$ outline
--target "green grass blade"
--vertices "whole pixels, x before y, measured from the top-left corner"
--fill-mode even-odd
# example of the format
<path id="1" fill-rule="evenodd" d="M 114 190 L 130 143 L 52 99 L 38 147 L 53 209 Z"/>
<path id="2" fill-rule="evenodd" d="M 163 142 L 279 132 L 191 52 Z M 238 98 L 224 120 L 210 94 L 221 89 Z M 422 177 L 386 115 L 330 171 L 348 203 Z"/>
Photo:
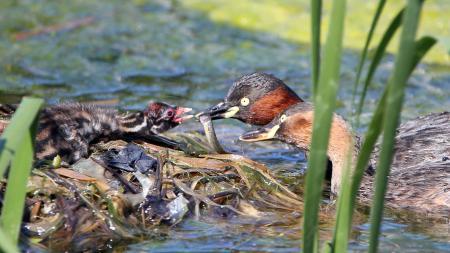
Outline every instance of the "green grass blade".
<path id="1" fill-rule="evenodd" d="M 2 213 L 0 221 L 3 227 L 8 233 L 11 239 L 17 244 L 20 228 L 22 220 L 26 190 L 26 186 L 31 169 L 33 160 L 34 148 L 34 141 L 35 131 L 27 131 L 24 135 L 23 141 L 21 147 L 15 151 L 16 153 L 11 163 L 11 167 L 8 179 L 9 184 L 7 186 Z"/>
<path id="2" fill-rule="evenodd" d="M 382 97 L 379 102 L 371 121 L 359 154 L 351 182 L 350 182 L 349 177 L 345 178 L 343 184 L 338 202 L 338 208 L 334 236 L 334 252 L 347 252 L 348 238 L 350 232 L 356 199 L 360 184 L 369 162 L 370 156 L 375 146 L 377 140 L 382 130 L 382 124 L 385 105 L 387 94 L 387 90 L 385 90 Z"/>
<path id="3" fill-rule="evenodd" d="M 11 241 L 7 234 L 4 232 L 2 228 L 0 228 L 0 252 L 9 253 L 19 253 L 19 251 L 15 244 Z"/>
<path id="4" fill-rule="evenodd" d="M 352 180 L 345 176 L 343 180 L 343 186 L 339 195 L 334 236 L 333 243 L 334 252 L 343 252 L 347 251 L 348 243 L 348 238 L 351 228 L 352 220 L 356 198 L 360 184 L 366 168 L 367 168 L 371 153 L 382 130 L 380 122 L 382 122 L 387 91 L 385 90 L 377 106 L 367 131 L 364 142 L 362 144 L 353 175 Z M 370 83 L 372 76 L 376 69 L 391 39 L 401 23 L 401 19 L 403 12 L 403 8 L 393 20 L 384 34 L 378 46 L 368 72 L 365 84 L 357 111 L 356 127 L 359 127 L 359 119 L 362 109 L 361 101 L 363 101 L 367 89 L 367 85 Z M 363 52 L 360 61 L 354 92 L 356 92 L 357 86 L 360 77 L 362 66 L 366 56 L 366 52 Z M 376 15 L 384 4 L 380 0 Z M 368 46 L 369 37 L 365 45 Z M 374 17 L 374 23 L 376 22 Z"/>
<path id="5" fill-rule="evenodd" d="M 38 112 L 43 103 L 43 99 L 33 98 L 24 98 L 23 101 L 12 118 L 8 126 L 4 131 L 1 137 L 0 136 L 0 141 L 4 141 L 4 148 L 0 154 L 0 177 L 3 177 L 5 171 L 9 164 L 14 153 L 12 152 L 18 148 L 22 142 L 22 133 L 25 133 L 30 127 L 33 122 L 34 117 Z"/>
<path id="6" fill-rule="evenodd" d="M 361 93 L 356 113 L 356 122 L 355 126 L 359 128 L 360 117 L 364 103 L 368 87 L 372 80 L 374 74 L 380 62 L 386 51 L 386 49 L 400 25 L 401 25 L 404 9 L 402 9 L 394 18 L 384 33 L 382 38 L 374 54 L 374 56 L 370 65 L 364 82 L 363 89 Z"/>
<path id="7" fill-rule="evenodd" d="M 320 69 L 320 48 L 321 18 L 322 4 L 322 0 L 311 0 L 311 64 L 312 68 L 311 71 L 312 75 L 313 95 L 314 97 L 317 93 L 318 81 Z"/>
<path id="8" fill-rule="evenodd" d="M 351 190 L 351 202 L 347 205 L 352 212 L 351 215 L 353 214 L 354 206 L 358 190 L 363 176 L 369 162 L 371 153 L 375 146 L 378 137 L 381 133 L 385 103 L 387 95 L 387 90 L 385 90 L 380 100 L 370 123 L 364 140 L 361 146 L 360 154 L 359 154 L 353 178 Z M 412 72 L 420 61 L 421 61 L 426 54 L 437 42 L 435 38 L 424 36 L 415 43 L 415 52 L 413 61 L 408 71 L 407 78 L 408 79 Z"/>
<path id="9" fill-rule="evenodd" d="M 315 103 L 313 129 L 310 157 L 308 161 L 308 172 L 306 177 L 304 226 L 303 247 L 304 252 L 314 252 L 315 246 L 313 245 L 318 245 L 317 237 L 319 205 L 321 201 L 322 183 L 324 178 L 327 156 L 327 150 L 329 135 L 329 131 L 336 102 L 336 97 L 339 81 L 340 62 L 342 51 L 342 45 L 346 4 L 346 0 L 335 0 L 333 2 L 326 44 L 324 50 L 324 59 L 319 79 L 318 93 L 315 97 Z"/>
<path id="10" fill-rule="evenodd" d="M 373 34 L 378 23 L 379 17 L 380 17 L 385 5 L 386 1 L 387 0 L 379 0 L 377 8 L 374 15 L 364 47 L 361 53 L 361 58 L 360 56 L 359 62 L 357 66 L 357 72 L 354 84 L 352 99 L 352 105 L 356 104 L 355 103 L 355 99 L 363 68 L 367 54 L 371 40 L 372 40 Z"/>
<path id="11" fill-rule="evenodd" d="M 437 42 L 438 41 L 434 38 L 429 36 L 424 36 L 415 42 L 414 48 L 415 48 L 414 58 L 410 68 L 409 71 L 408 77 L 409 77 L 418 64 L 426 54 Z"/>
<path id="12" fill-rule="evenodd" d="M 9 237 L 13 242 L 17 243 L 21 225 L 25 200 L 26 186 L 32 165 L 34 154 L 34 143 L 38 120 L 38 115 L 39 109 L 43 102 L 41 99 L 25 98 L 12 119 L 1 139 L 5 141 L 5 148 L 1 151 L 0 160 L 6 167 L 11 163 L 2 211 L 0 219 L 0 224 Z"/>
<path id="13" fill-rule="evenodd" d="M 368 165 L 371 154 L 374 148 L 379 135 L 381 135 L 384 110 L 387 94 L 387 90 L 385 89 L 370 123 L 358 157 L 357 162 L 351 183 L 351 188 L 344 185 L 349 182 L 344 176 L 344 181 L 338 204 L 338 207 L 336 223 L 334 235 L 334 252 L 347 252 L 348 238 L 351 228 L 356 199 L 363 176 Z M 432 47 L 436 43 L 436 39 L 426 36 L 423 37 L 415 43 L 415 55 L 407 76 L 408 79 L 412 72 L 425 55 Z"/>
<path id="14" fill-rule="evenodd" d="M 399 121 L 400 115 L 406 83 L 414 58 L 415 44 L 414 40 L 417 31 L 422 4 L 422 0 L 409 0 L 405 10 L 403 26 L 398 52 L 398 56 L 396 59 L 393 73 L 388 83 L 388 90 L 386 104 L 386 108 L 390 108 L 385 113 L 383 124 L 383 139 L 376 173 L 375 184 L 375 196 L 370 215 L 371 223 L 369 245 L 369 252 L 377 252 L 384 204 L 384 198 L 386 191 L 388 177 L 394 151 L 394 144 L 396 131 Z"/>

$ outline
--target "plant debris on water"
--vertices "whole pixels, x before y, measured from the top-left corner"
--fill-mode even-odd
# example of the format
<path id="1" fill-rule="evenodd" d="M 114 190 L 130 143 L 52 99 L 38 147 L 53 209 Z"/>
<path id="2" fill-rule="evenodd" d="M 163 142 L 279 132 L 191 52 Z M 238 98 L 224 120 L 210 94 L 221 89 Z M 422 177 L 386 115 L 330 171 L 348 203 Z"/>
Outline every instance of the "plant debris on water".
<path id="1" fill-rule="evenodd" d="M 166 230 L 188 217 L 198 218 L 206 216 L 222 219 L 231 219 L 237 215 L 253 218 L 255 222 L 267 226 L 274 224 L 290 224 L 299 219 L 303 202 L 296 194 L 277 181 L 268 168 L 261 164 L 239 155 L 231 154 L 207 154 L 210 149 L 208 142 L 199 133 L 177 134 L 177 138 L 185 140 L 192 152 L 204 155 L 192 156 L 181 152 L 142 142 L 127 145 L 123 140 L 97 144 L 93 153 L 89 158 L 80 160 L 68 168 L 46 165 L 33 169 L 27 188 L 26 210 L 22 232 L 33 243 L 52 250 L 74 249 L 81 250 L 98 249 L 123 240 L 138 240 L 142 235 L 160 237 L 164 237 Z M 138 168 L 136 159 L 131 163 L 136 169 L 120 170 L 108 164 L 112 151 L 117 156 L 117 151 L 130 156 L 130 149 L 138 152 L 140 157 L 148 156 L 157 160 L 157 165 L 147 164 L 150 169 L 146 171 Z M 141 149 L 145 154 L 139 154 Z M 3 189 L 7 183 L 2 183 Z"/>

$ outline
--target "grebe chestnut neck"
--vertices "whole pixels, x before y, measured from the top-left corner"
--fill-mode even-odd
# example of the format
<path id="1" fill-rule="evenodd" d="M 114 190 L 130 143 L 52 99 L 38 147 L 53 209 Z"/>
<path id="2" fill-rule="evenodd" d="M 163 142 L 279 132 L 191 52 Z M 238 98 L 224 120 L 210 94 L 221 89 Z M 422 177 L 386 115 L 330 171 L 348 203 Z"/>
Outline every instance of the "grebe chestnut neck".
<path id="1" fill-rule="evenodd" d="M 395 147 L 395 153 L 388 184 L 388 191 L 386 195 L 386 201 L 391 207 L 436 214 L 449 219 L 450 213 L 450 112 L 445 112 L 426 115 L 405 123 L 399 127 Z M 244 141 L 259 141 L 271 139 L 276 139 L 294 145 L 300 149 L 308 151 L 311 142 L 313 115 L 313 106 L 307 103 L 301 103 L 291 107 L 277 117 L 269 124 L 257 130 L 245 133 L 239 138 Z M 347 124 L 342 118 L 335 114 L 332 123 L 328 151 L 328 156 L 332 163 L 331 191 L 337 195 L 340 188 L 342 175 L 349 153 L 353 164 L 359 149 L 356 138 Z M 359 196 L 361 200 L 368 202 L 372 197 L 373 191 L 373 174 L 368 171 L 363 178 L 360 188 Z M 372 155 L 374 162 L 379 154 L 377 148 Z"/>
<path id="2" fill-rule="evenodd" d="M 240 140 L 248 142 L 261 141 L 265 140 L 276 139 L 286 143 L 294 145 L 304 151 L 309 152 L 309 148 L 311 141 L 314 117 L 312 104 L 304 102 L 292 106 L 282 113 L 267 125 L 257 130 L 247 132 L 240 136 Z M 338 194 L 341 183 L 340 181 L 343 170 L 346 165 L 347 158 L 351 157 L 354 161 L 359 151 L 355 136 L 345 120 L 338 115 L 334 114 L 330 133 L 330 137 L 327 154 L 332 165 L 331 188 L 331 193 Z"/>

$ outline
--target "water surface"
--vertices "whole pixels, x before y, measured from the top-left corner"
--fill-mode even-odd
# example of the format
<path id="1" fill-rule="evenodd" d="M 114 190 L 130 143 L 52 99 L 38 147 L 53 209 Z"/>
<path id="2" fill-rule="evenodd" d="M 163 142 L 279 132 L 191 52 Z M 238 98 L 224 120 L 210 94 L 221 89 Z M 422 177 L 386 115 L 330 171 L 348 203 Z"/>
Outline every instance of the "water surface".
<path id="1" fill-rule="evenodd" d="M 0 28 L 3 34 L 0 38 L 0 102 L 17 102 L 23 94 L 44 97 L 49 104 L 66 101 L 108 100 L 122 110 L 142 109 L 149 100 L 162 100 L 200 110 L 221 100 L 234 79 L 245 73 L 264 71 L 271 73 L 286 81 L 299 95 L 308 100 L 310 95 L 309 46 L 292 40 L 282 34 L 265 29 L 247 29 L 239 25 L 215 19 L 211 7 L 201 9 L 193 0 L 187 4 L 176 1 L 95 1 L 82 0 L 62 3 L 55 1 L 1 1 L 0 6 Z M 157 252 L 193 251 L 200 252 L 258 251 L 277 252 L 299 252 L 301 229 L 299 222 L 288 226 L 260 226 L 244 218 L 237 217 L 230 220 L 197 220 L 189 219 L 173 228 L 164 238 L 149 238 L 136 244 L 120 246 L 128 252 L 148 251 Z M 384 221 L 380 252 L 450 252 L 449 224 L 437 225 L 413 220 L 403 214 L 388 213 Z M 450 66 L 438 61 L 420 65 L 409 82 L 402 118 L 406 120 L 425 113 L 447 110 L 450 106 Z M 227 149 L 251 157 L 286 175 L 296 176 L 294 184 L 303 184 L 300 176 L 306 168 L 305 156 L 283 144 L 243 144 L 236 141 L 239 134 L 250 127 L 232 120 L 224 120 L 216 123 L 218 136 Z M 357 52 L 350 47 L 345 50 L 341 78 L 342 82 L 337 111 L 348 118 L 351 111 L 349 102 L 358 58 Z M 392 56 L 388 56 L 381 66 L 370 89 L 363 117 L 363 130 L 379 97 L 380 89 L 385 84 L 393 65 Z M 356 226 L 351 247 L 353 251 L 365 251 L 368 241 L 368 226 L 365 221 Z M 173 131 L 189 131 L 202 129 L 199 123 L 191 122 Z M 92 20 L 78 27 L 54 28 L 55 24 L 65 25 L 85 19 Z M 324 233 L 330 232 L 333 227 L 325 225 L 321 227 Z M 53 27 L 54 31 L 47 32 L 43 27 Z M 294 4 L 286 0 L 283 4 Z M 306 33 L 305 28 L 298 33 Z M 362 20 L 368 24 L 371 20 Z"/>

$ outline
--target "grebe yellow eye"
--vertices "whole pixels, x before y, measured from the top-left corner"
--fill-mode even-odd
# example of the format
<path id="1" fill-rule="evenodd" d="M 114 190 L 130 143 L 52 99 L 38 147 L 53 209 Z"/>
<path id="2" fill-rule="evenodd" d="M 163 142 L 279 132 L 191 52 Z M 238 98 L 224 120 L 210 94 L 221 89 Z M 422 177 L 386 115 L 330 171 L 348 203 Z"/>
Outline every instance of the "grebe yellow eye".
<path id="1" fill-rule="evenodd" d="M 249 105 L 250 101 L 247 97 L 243 97 L 245 98 L 242 98 L 240 102 L 242 106 L 246 106 Z"/>
<path id="2" fill-rule="evenodd" d="M 280 122 L 283 123 L 287 118 L 287 116 L 283 114 L 280 118 Z"/>

